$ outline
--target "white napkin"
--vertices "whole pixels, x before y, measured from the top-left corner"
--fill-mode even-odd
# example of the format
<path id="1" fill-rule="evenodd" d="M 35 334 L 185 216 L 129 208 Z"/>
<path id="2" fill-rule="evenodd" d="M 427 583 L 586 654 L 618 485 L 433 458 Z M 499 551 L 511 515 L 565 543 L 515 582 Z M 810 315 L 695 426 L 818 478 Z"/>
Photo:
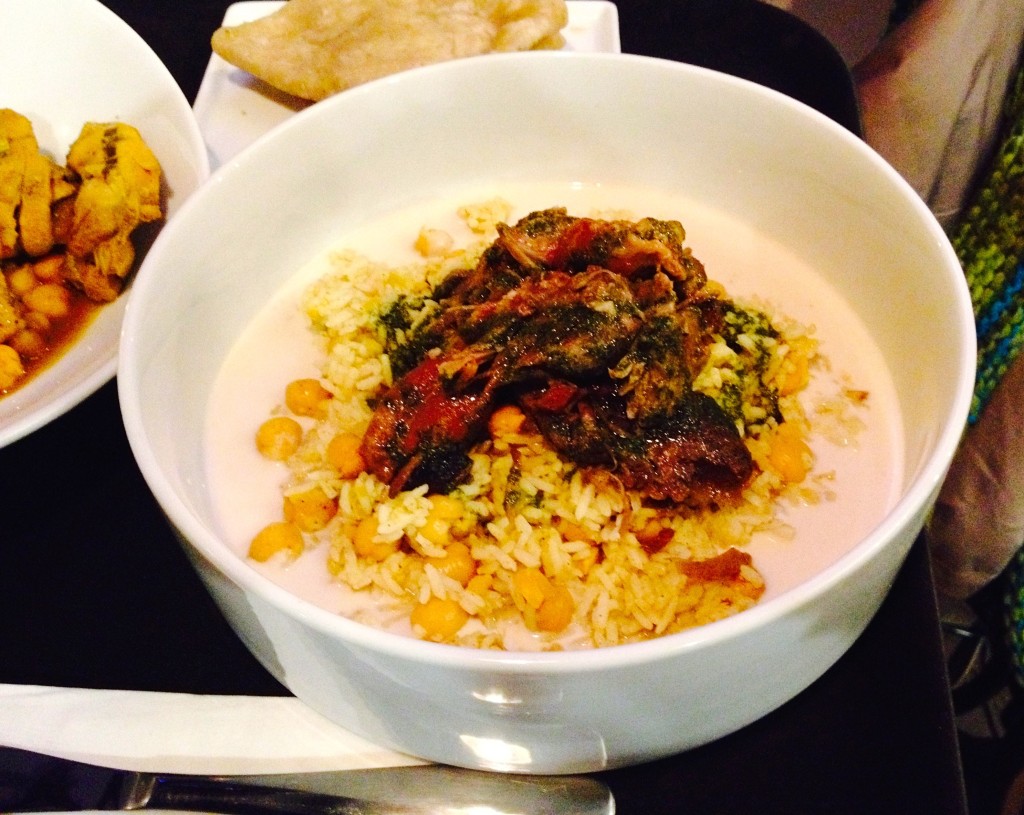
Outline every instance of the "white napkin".
<path id="1" fill-rule="evenodd" d="M 96 690 L 0 684 L 0 744 L 113 768 L 138 771 L 198 774 L 230 774 L 326 771 L 424 764 L 421 760 L 371 744 L 328 721 L 295 698 L 197 695 L 148 692 Z"/>

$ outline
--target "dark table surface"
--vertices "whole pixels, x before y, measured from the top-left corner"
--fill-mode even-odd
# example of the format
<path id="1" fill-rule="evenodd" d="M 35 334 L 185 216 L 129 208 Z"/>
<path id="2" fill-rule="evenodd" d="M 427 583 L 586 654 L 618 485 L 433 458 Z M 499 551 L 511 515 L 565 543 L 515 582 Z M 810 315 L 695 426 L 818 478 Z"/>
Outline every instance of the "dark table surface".
<path id="1" fill-rule="evenodd" d="M 62 418 L 0 451 L 0 683 L 218 694 L 281 695 L 289 693 L 255 661 L 229 628 L 195 576 L 135 466 L 121 425 L 115 386 L 111 382 Z M 926 548 L 918 541 L 876 618 L 849 651 L 809 689 L 760 721 L 715 743 L 657 762 L 600 774 L 613 787 L 620 813 L 716 813 L 873 813 L 966 813 L 963 784 Z M 756 80 L 805 101 L 856 131 L 857 109 L 848 74 L 833 50 L 819 36 L 780 11 L 745 0 L 624 0 L 618 4 L 623 51 L 697 63 Z M 194 98 L 210 53 L 209 39 L 229 4 L 223 0 L 104 0 L 148 41 L 178 80 L 188 98 Z"/>

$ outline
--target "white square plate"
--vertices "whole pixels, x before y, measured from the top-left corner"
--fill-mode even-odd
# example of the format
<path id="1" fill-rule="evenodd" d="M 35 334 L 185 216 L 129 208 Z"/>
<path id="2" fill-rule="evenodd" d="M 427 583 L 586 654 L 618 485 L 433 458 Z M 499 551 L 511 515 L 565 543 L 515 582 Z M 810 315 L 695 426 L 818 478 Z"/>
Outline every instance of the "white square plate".
<path id="1" fill-rule="evenodd" d="M 208 148 L 211 168 L 215 170 L 265 133 L 311 103 L 277 91 L 247 72 L 237 68 L 213 53 L 209 62 L 193 107 Z M 570 0 L 567 4 L 570 21 L 562 33 L 566 40 L 565 50 L 584 52 L 617 52 L 621 50 L 616 5 L 606 0 Z M 225 26 L 237 25 L 272 13 L 284 4 L 278 0 L 246 0 L 229 6 L 222 21 Z"/>

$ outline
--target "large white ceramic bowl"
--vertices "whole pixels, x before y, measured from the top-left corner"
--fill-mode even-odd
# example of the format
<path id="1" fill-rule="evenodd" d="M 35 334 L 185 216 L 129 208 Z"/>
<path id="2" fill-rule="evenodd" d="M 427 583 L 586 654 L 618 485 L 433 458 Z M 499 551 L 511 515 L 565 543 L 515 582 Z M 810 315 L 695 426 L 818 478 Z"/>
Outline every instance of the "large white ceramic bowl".
<path id="1" fill-rule="evenodd" d="M 189 104 L 171 74 L 147 44 L 121 19 L 96 0 L 4 0 L 0 13 L 0 106 L 12 108 L 31 119 L 41 147 L 60 163 L 85 122 L 93 121 L 124 121 L 137 127 L 160 161 L 165 174 L 167 216 L 173 216 L 190 193 L 209 176 L 208 154 Z M 116 371 L 120 329 L 126 301 L 124 297 L 103 309 L 70 348 L 57 361 L 12 394 L 0 399 L 0 447 L 11 443 L 67 411 L 108 381 Z"/>
<path id="2" fill-rule="evenodd" d="M 952 248 L 924 205 L 890 167 L 850 133 L 795 101 L 747 82 L 686 65 L 633 56 L 549 53 L 474 58 L 398 75 L 345 93 L 299 114 L 224 166 L 160 235 L 140 271 L 125 321 L 118 381 L 127 433 L 140 468 L 228 621 L 263 664 L 303 701 L 336 722 L 375 742 L 428 759 L 493 770 L 553 773 L 592 770 L 648 760 L 707 742 L 747 725 L 786 701 L 821 675 L 858 637 L 882 601 L 940 486 L 966 418 L 973 379 L 973 326 L 968 294 Z M 530 654 L 483 652 L 419 641 L 364 627 L 299 599 L 255 571 L 223 541 L 208 482 L 203 428 L 212 384 L 230 348 L 254 316 L 293 273 L 349 230 L 399 208 L 474 187 L 519 182 L 632 184 L 687 195 L 779 244 L 818 271 L 862 320 L 891 372 L 902 444 L 894 503 L 849 551 L 780 595 L 730 619 L 658 640 L 583 652 Z"/>

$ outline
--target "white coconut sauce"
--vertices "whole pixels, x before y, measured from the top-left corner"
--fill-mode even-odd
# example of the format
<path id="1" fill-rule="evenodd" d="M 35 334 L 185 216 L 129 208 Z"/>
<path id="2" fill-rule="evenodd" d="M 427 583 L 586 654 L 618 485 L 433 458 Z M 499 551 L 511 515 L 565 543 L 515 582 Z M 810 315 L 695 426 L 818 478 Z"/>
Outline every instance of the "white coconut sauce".
<path id="1" fill-rule="evenodd" d="M 694 255 L 704 263 L 708 277 L 723 284 L 731 297 L 756 298 L 773 315 L 784 315 L 812 328 L 831 369 L 818 370 L 803 399 L 809 415 L 820 402 L 849 387 L 869 392 L 866 405 L 852 412 L 863 425 L 849 443 L 841 446 L 816 434 L 810 441 L 817 460 L 812 478 L 829 473 L 825 486 L 833 497 L 818 504 L 780 503 L 779 518 L 794 529 L 794 536 L 759 534 L 749 548 L 766 581 L 765 600 L 788 590 L 837 560 L 877 525 L 898 499 L 903 477 L 903 443 L 896 396 L 884 358 L 858 317 L 820 275 L 770 238 L 721 213 L 684 198 L 642 189 L 588 185 L 530 185 L 475 189 L 455 198 L 412 207 L 354 230 L 341 243 L 381 262 L 400 263 L 419 259 L 411 247 L 422 225 L 447 230 L 458 241 L 469 242 L 470 234 L 455 213 L 460 205 L 501 197 L 514 204 L 511 222 L 533 210 L 563 205 L 574 215 L 621 213 L 682 221 Z M 209 484 L 223 537 L 242 558 L 254 533 L 267 524 L 280 518 L 285 465 L 264 460 L 255 450 L 254 431 L 282 401 L 284 385 L 295 378 L 319 375 L 321 352 L 299 303 L 304 287 L 329 269 L 326 251 L 298 273 L 242 334 L 225 362 L 212 391 L 207 417 L 206 444 Z M 251 564 L 271 579 L 312 602 L 336 613 L 349 613 L 363 601 L 344 586 L 331 582 L 323 546 L 290 563 Z"/>

